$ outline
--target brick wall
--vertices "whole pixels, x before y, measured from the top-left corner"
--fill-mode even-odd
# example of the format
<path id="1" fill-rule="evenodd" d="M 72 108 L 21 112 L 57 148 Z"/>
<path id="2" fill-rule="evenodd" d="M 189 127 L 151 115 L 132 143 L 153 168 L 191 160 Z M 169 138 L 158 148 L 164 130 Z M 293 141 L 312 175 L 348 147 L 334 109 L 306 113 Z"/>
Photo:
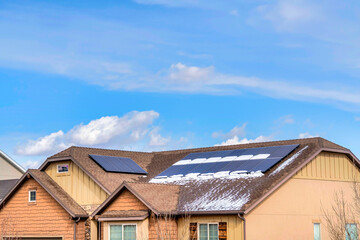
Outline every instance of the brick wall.
<path id="1" fill-rule="evenodd" d="M 47 236 L 54 236 L 63 237 L 64 240 L 73 239 L 74 230 L 74 221 L 70 219 L 70 215 L 33 179 L 31 178 L 25 181 L 12 197 L 11 197 L 0 211 L 0 235 L 24 236 L 36 236 L 40 237 Z M 83 220 L 77 223 L 77 240 L 84 240 L 85 236 L 85 225 Z M 31 189 L 36 189 L 36 196 L 37 198 L 36 203 L 28 203 L 28 191 Z"/>

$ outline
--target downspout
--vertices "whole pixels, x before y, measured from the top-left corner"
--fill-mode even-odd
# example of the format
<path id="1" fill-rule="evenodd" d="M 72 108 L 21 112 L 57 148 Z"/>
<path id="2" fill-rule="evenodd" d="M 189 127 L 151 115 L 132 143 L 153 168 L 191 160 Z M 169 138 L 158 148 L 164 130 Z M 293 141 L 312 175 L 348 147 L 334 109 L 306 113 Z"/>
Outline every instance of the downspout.
<path id="1" fill-rule="evenodd" d="M 76 240 L 76 225 L 80 220 L 80 216 L 79 218 L 75 220 L 74 218 L 74 236 L 73 240 Z"/>
<path id="2" fill-rule="evenodd" d="M 101 223 L 102 222 L 98 221 L 98 240 L 102 239 L 101 238 Z"/>
<path id="3" fill-rule="evenodd" d="M 243 216 L 239 213 L 238 212 L 238 216 L 243 222 L 243 228 L 244 240 L 246 240 L 246 220 L 244 216 Z"/>

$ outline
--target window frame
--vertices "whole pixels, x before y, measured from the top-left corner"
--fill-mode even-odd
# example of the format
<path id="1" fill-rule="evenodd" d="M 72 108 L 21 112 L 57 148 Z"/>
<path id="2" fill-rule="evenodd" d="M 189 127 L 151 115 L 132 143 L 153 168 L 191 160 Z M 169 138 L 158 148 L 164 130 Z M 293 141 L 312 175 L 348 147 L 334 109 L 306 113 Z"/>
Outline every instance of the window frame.
<path id="1" fill-rule="evenodd" d="M 131 223 L 118 224 L 120 223 L 109 223 L 108 226 L 108 240 L 112 240 L 110 239 L 111 235 L 111 226 L 121 226 L 122 228 L 122 240 L 124 240 L 124 226 L 135 226 L 136 231 L 135 232 L 136 236 L 135 234 L 135 239 L 137 238 L 138 232 L 137 234 L 138 228 L 136 223 L 133 224 Z"/>
<path id="2" fill-rule="evenodd" d="M 318 225 L 319 227 L 319 240 L 321 240 L 321 223 L 319 222 L 313 222 L 313 226 L 314 238 L 315 240 L 315 225 Z"/>
<path id="3" fill-rule="evenodd" d="M 36 192 L 38 192 L 34 189 L 30 190 L 29 189 L 28 202 L 31 203 L 35 203 L 37 199 L 37 198 L 36 194 L 37 196 Z M 35 193 L 35 200 L 31 200 L 31 193 L 35 192 L 33 193 Z"/>
<path id="4" fill-rule="evenodd" d="M 217 225 L 217 232 L 218 238 L 216 239 L 219 239 L 219 223 L 217 222 L 201 222 L 197 223 L 197 236 L 199 240 L 200 240 L 200 225 L 202 224 L 206 225 L 205 224 L 207 225 L 207 240 L 211 239 L 210 238 L 210 230 L 209 225 Z"/>
<path id="5" fill-rule="evenodd" d="M 56 169 L 57 173 L 58 174 L 68 174 L 69 173 L 69 169 L 70 165 L 67 163 L 63 163 L 65 164 L 57 164 L 56 167 L 57 171 Z M 67 165 L 67 171 L 65 172 L 59 172 L 59 166 L 64 166 L 62 165 Z"/>
<path id="6" fill-rule="evenodd" d="M 349 224 L 350 227 L 351 225 L 355 225 L 356 235 L 357 233 L 356 238 L 358 240 L 359 240 L 359 236 L 358 225 L 356 222 L 348 222 L 350 223 L 346 223 L 345 226 L 345 239 L 349 239 L 347 238 L 348 236 L 348 232 L 347 228 Z M 350 236 L 351 238 L 351 235 Z"/>

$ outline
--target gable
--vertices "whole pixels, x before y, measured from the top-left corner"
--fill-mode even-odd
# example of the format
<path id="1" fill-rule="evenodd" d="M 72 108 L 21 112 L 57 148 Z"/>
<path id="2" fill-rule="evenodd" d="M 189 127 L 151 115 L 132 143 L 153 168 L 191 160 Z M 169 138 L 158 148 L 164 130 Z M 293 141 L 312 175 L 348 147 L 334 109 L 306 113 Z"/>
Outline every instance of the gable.
<path id="1" fill-rule="evenodd" d="M 117 197 L 110 203 L 108 207 L 105 208 L 103 212 L 116 211 L 140 210 L 148 210 L 148 208 L 133 194 L 128 190 L 127 189 L 123 189 Z"/>
<path id="2" fill-rule="evenodd" d="M 293 178 L 304 179 L 317 179 L 322 180 L 345 181 L 354 181 L 355 178 L 358 182 L 360 179 L 360 172 L 358 168 L 354 164 L 347 155 L 340 153 L 322 152 L 299 171 L 296 174 Z"/>
<path id="3" fill-rule="evenodd" d="M 49 164 L 45 171 L 49 176 L 71 196 L 78 204 L 83 205 L 98 205 L 105 201 L 108 195 L 102 188 L 87 175 L 84 171 L 71 161 L 57 161 Z M 57 164 L 69 164 L 69 172 L 65 173 L 57 173 Z"/>
<path id="4" fill-rule="evenodd" d="M 62 233 L 66 233 L 65 238 L 71 238 L 72 236 L 73 222 L 64 208 L 38 183 L 32 178 L 30 178 L 25 180 L 22 184 L 5 203 L 0 211 L 0 224 L 16 223 L 16 233 L 20 235 L 25 234 L 29 234 L 29 228 L 35 233 L 36 232 L 53 231 L 54 235 Z M 28 191 L 36 189 L 36 203 L 29 203 L 28 198 Z"/>
<path id="5" fill-rule="evenodd" d="M 0 180 L 17 179 L 19 179 L 22 175 L 23 173 L 20 171 L 7 161 L 0 155 Z"/>

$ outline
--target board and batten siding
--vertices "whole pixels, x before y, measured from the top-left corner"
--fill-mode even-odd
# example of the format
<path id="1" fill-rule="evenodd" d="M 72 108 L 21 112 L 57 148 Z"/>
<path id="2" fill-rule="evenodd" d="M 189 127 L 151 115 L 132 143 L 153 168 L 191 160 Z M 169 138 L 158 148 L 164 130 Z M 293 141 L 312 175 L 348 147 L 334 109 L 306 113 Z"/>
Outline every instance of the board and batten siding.
<path id="1" fill-rule="evenodd" d="M 78 203 L 81 205 L 98 205 L 102 203 L 107 199 L 108 195 L 102 188 L 87 175 L 84 171 L 71 161 L 60 161 L 58 162 L 53 162 L 46 168 L 45 172 L 60 186 Z M 57 173 L 57 164 L 69 164 L 69 173 Z"/>
<path id="2" fill-rule="evenodd" d="M 300 179 L 319 179 L 323 180 L 346 181 L 350 181 L 352 182 L 356 179 L 358 182 L 360 179 L 360 174 L 359 170 L 355 167 L 353 162 L 344 154 L 325 152 L 321 152 L 318 156 L 299 171 L 294 177 Z"/>
<path id="3" fill-rule="evenodd" d="M 285 183 L 248 214 L 245 216 L 246 220 L 246 239 L 251 240 L 266 239 L 271 240 L 284 239 L 301 240 L 314 238 L 314 223 L 320 223 L 321 239 L 330 239 L 326 227 L 324 219 L 324 213 L 322 209 L 327 210 L 331 209 L 334 203 L 334 194 L 341 191 L 344 195 L 345 201 L 349 202 L 353 201 L 353 182 L 355 177 L 359 180 L 360 173 L 358 169 L 347 155 L 336 153 L 322 152 L 295 174 L 290 180 Z"/>
<path id="4" fill-rule="evenodd" d="M 190 235 L 189 227 L 190 229 L 190 223 L 214 223 L 227 222 L 227 240 L 244 240 L 243 237 L 244 236 L 243 231 L 243 221 L 236 215 L 204 215 L 202 216 L 193 216 L 181 218 L 178 219 L 178 240 L 188 240 Z"/>

